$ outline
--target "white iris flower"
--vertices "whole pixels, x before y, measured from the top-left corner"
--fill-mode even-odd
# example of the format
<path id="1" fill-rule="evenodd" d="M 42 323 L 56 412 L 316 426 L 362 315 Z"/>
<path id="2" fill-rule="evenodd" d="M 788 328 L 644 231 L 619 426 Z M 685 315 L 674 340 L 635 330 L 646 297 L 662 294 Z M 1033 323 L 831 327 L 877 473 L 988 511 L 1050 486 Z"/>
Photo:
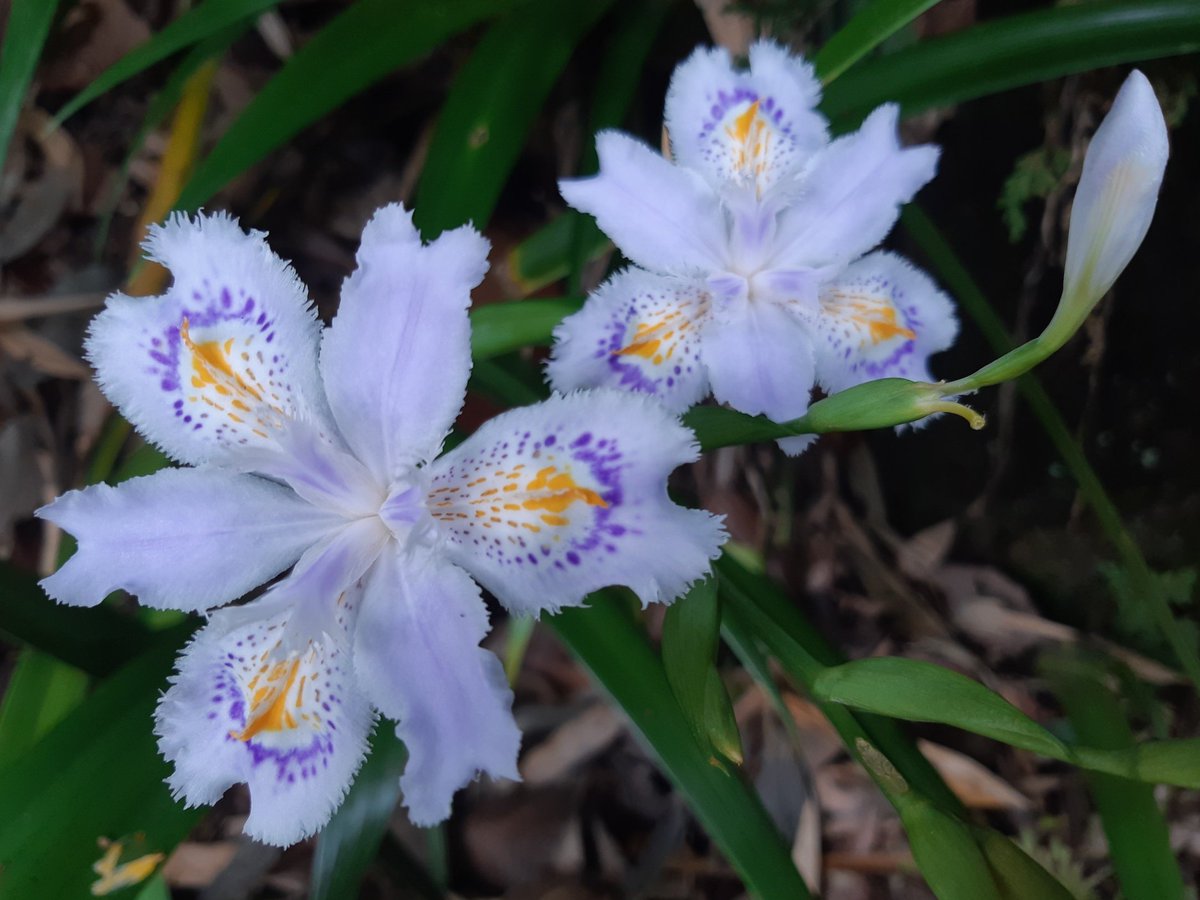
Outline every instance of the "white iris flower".
<path id="1" fill-rule="evenodd" d="M 606 385 L 656 396 L 672 410 L 682 411 L 711 393 L 738 410 L 784 422 L 806 413 L 814 384 L 832 393 L 868 380 L 893 376 L 929 381 L 928 357 L 952 344 L 958 327 L 951 303 L 925 275 L 894 254 L 871 251 L 892 228 L 899 210 L 934 174 L 939 151 L 929 145 L 903 149 L 897 140 L 897 107 L 880 106 L 854 134 L 830 141 L 824 118 L 814 109 L 821 92 L 810 65 L 765 40 L 751 47 L 749 70 L 737 71 L 725 50 L 697 50 L 674 74 L 665 105 L 674 163 L 623 133 L 611 131 L 598 135 L 599 175 L 561 182 L 562 195 L 576 208 L 591 214 L 635 266 L 616 275 L 560 326 L 548 372 L 554 387 L 563 390 Z M 797 453 L 809 440 L 803 437 L 780 441 L 785 450 Z"/>
<path id="2" fill-rule="evenodd" d="M 362 760 L 376 711 L 393 720 L 410 756 L 401 783 L 412 821 L 428 825 L 448 816 L 453 794 L 480 773 L 516 779 L 519 737 L 500 661 L 479 646 L 490 626 L 479 584 L 515 613 L 530 613 L 578 604 L 588 592 L 610 583 L 628 585 L 646 602 L 672 599 L 706 571 L 725 535 L 716 517 L 675 506 L 666 495 L 667 474 L 699 453 L 693 435 L 654 401 L 614 391 L 582 392 L 502 414 L 440 459 L 441 445 L 463 402 L 470 365 L 469 292 L 487 270 L 488 243 L 468 226 L 423 245 L 407 211 L 392 205 L 379 211 L 367 227 L 334 324 L 323 331 L 301 282 L 257 232 L 245 233 L 228 216 L 176 217 L 152 233 L 146 250 L 174 273 L 173 286 L 158 298 L 113 297 L 91 328 L 87 347 L 104 391 L 143 434 L 186 467 L 66 494 L 39 512 L 78 538 L 77 553 L 42 585 L 59 602 L 92 606 L 120 587 L 148 606 L 204 612 L 238 598 L 291 567 L 291 572 L 251 603 L 216 611 L 185 651 L 156 716 L 161 751 L 174 765 L 170 786 L 192 804 L 213 803 L 233 783 L 246 782 L 252 798 L 246 832 L 270 843 L 289 844 L 321 828 L 340 802 Z"/>

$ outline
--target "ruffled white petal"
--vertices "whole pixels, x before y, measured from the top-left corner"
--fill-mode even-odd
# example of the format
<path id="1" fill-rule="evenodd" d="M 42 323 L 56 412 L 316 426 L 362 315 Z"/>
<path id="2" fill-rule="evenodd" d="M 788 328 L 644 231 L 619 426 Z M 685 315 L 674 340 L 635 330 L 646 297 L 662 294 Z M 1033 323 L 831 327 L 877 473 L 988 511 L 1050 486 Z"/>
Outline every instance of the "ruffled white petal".
<path id="1" fill-rule="evenodd" d="M 906 203 L 935 173 L 939 150 L 931 145 L 901 148 L 897 133 L 898 106 L 883 105 L 870 114 L 856 133 L 835 140 L 813 160 L 804 177 L 802 188 L 794 203 L 780 214 L 771 267 L 779 268 L 841 266 L 867 252 L 883 239 L 896 221 L 900 204 Z"/>
<path id="2" fill-rule="evenodd" d="M 822 289 L 819 312 L 812 317 L 817 381 L 830 394 L 876 378 L 898 377 L 924 381 L 930 380 L 928 361 L 931 354 L 947 349 L 957 336 L 958 325 L 952 302 L 925 274 L 894 254 L 878 251 L 848 266 L 839 278 Z"/>
<path id="3" fill-rule="evenodd" d="M 353 595 L 342 599 L 335 633 L 313 636 L 296 652 L 285 652 L 279 641 L 290 620 L 288 610 L 274 611 L 264 598 L 243 609 L 218 612 L 182 653 L 171 687 L 160 700 L 155 719 L 160 751 L 175 768 L 167 780 L 176 798 L 184 797 L 189 805 L 212 804 L 234 783 L 247 783 L 252 803 L 244 832 L 265 843 L 286 846 L 313 834 L 326 823 L 343 798 L 363 758 L 374 716 L 370 704 L 357 688 L 349 656 L 349 632 L 354 623 Z M 251 616 L 257 606 L 264 615 Z"/>
<path id="4" fill-rule="evenodd" d="M 149 476 L 132 479 L 114 487 L 102 484 L 69 492 L 37 512 L 39 516 L 56 524 L 77 538 L 78 550 L 57 572 L 40 582 L 48 594 L 60 603 L 93 606 L 114 590 L 125 589 L 149 607 L 200 611 L 234 600 L 292 565 L 305 549 L 330 531 L 338 520 L 300 499 L 291 490 L 260 478 L 213 469 L 168 469 Z"/>
<path id="5" fill-rule="evenodd" d="M 673 165 L 644 144 L 615 130 L 597 134 L 597 151 L 601 165 L 598 176 L 560 181 L 560 191 L 570 205 L 595 217 L 599 226 L 633 262 L 653 271 L 681 274 L 703 274 L 724 268 L 727 262 L 726 222 L 717 195 L 698 173 Z"/>
<path id="6" fill-rule="evenodd" d="M 776 303 L 751 301 L 710 320 L 703 334 L 702 352 L 716 399 L 752 416 L 762 413 L 778 423 L 796 418 L 807 412 L 815 379 L 811 336 L 793 312 Z"/>
<path id="7" fill-rule="evenodd" d="M 750 48 L 750 70 L 741 72 L 734 70 L 728 53 L 722 49 L 698 49 L 674 72 L 666 102 L 666 121 L 676 162 L 701 171 L 717 185 L 749 185 L 759 197 L 775 186 L 792 178 L 828 140 L 825 119 L 814 109 L 820 98 L 820 88 L 811 66 L 775 42 L 759 41 Z"/>
<path id="8" fill-rule="evenodd" d="M 1169 152 L 1166 124 L 1152 86 L 1140 71 L 1134 70 L 1126 79 L 1109 112 L 1095 134 L 1086 155 L 1071 214 L 1065 273 L 1065 295 L 1096 302 L 1110 287 L 1138 249 L 1151 223 Z"/>
<path id="9" fill-rule="evenodd" d="M 321 346 L 321 368 L 329 400 L 340 430 L 360 460 L 385 484 L 399 471 L 435 456 L 462 404 L 470 368 L 470 331 L 467 313 L 471 291 L 487 270 L 488 242 L 469 225 L 449 232 L 425 247 L 411 220 L 411 213 L 396 203 L 379 210 L 364 231 L 356 270 L 344 283 L 339 311 Z"/>
<path id="10" fill-rule="evenodd" d="M 423 550 L 402 554 L 392 549 L 383 554 L 368 577 L 355 638 L 355 665 L 361 687 L 385 716 L 397 720 L 396 732 L 410 755 L 400 783 L 411 821 L 419 825 L 432 825 L 449 817 L 453 794 L 484 772 L 494 778 L 519 779 L 516 763 L 521 737 L 511 714 L 512 695 L 497 657 L 478 645 L 488 631 L 488 616 L 476 584 L 461 570 Z"/>
<path id="11" fill-rule="evenodd" d="M 537 405 L 509 411 L 485 423 L 471 438 L 432 465 L 427 506 L 447 544 L 447 553 L 513 612 L 535 612 L 579 604 L 588 592 L 607 585 L 627 585 L 646 603 L 672 600 L 705 573 L 725 537 L 720 520 L 705 512 L 677 507 L 666 494 L 667 477 L 673 469 L 698 457 L 694 435 L 652 398 L 604 389 L 554 397 Z"/>
<path id="12" fill-rule="evenodd" d="M 552 357 L 547 366 L 547 374 L 555 390 L 562 392 L 594 387 L 610 387 L 653 395 L 673 412 L 682 412 L 697 402 L 708 392 L 708 382 L 700 359 L 699 334 L 711 302 L 702 284 L 674 277 L 657 275 L 637 269 L 625 269 L 591 294 L 581 311 L 565 319 L 555 330 Z"/>
<path id="13" fill-rule="evenodd" d="M 290 419 L 329 422 L 316 367 L 318 321 L 304 288 L 291 267 L 270 251 L 262 232 L 245 233 L 228 215 L 218 214 L 190 218 L 175 214 L 165 225 L 152 228 L 146 246 L 147 255 L 170 269 L 174 282 L 165 294 L 151 299 L 114 295 L 91 325 L 86 348 L 104 392 L 146 438 L 177 460 L 192 463 L 233 461 L 240 447 L 270 443 L 272 434 Z"/>

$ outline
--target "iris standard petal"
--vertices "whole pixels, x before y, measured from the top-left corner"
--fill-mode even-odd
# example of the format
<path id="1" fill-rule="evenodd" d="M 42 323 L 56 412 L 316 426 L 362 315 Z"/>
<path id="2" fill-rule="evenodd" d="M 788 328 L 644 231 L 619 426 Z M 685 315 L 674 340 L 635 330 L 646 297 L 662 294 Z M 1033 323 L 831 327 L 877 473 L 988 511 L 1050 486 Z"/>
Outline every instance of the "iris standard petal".
<path id="1" fill-rule="evenodd" d="M 595 138 L 601 169 L 597 176 L 559 181 L 560 191 L 570 205 L 595 217 L 600 228 L 617 244 L 628 258 L 648 270 L 681 274 L 703 274 L 724 269 L 727 262 L 726 222 L 716 193 L 698 173 L 673 165 L 643 143 L 616 131 L 603 131 Z"/>
<path id="2" fill-rule="evenodd" d="M 930 380 L 928 361 L 931 354 L 947 349 L 957 336 L 958 323 L 951 301 L 928 276 L 901 258 L 888 252 L 875 252 L 848 266 L 836 280 L 822 288 L 819 311 L 811 318 L 818 384 L 830 394 L 866 381 L 886 377 L 900 377 L 924 381 Z"/>
<path id="3" fill-rule="evenodd" d="M 424 246 L 407 210 L 395 203 L 378 211 L 364 230 L 355 272 L 344 283 L 339 311 L 323 340 L 320 365 L 329 399 L 339 428 L 355 453 L 384 484 L 401 469 L 435 456 L 462 405 L 470 368 L 470 329 L 467 313 L 471 289 L 479 283 L 487 269 L 488 242 L 469 225 L 449 232 Z"/>
<path id="4" fill-rule="evenodd" d="M 793 312 L 776 303 L 751 301 L 709 320 L 702 337 L 702 354 L 716 399 L 748 414 L 763 414 L 775 421 L 781 422 L 799 417 L 807 411 L 815 379 L 811 335 Z"/>
<path id="5" fill-rule="evenodd" d="M 201 611 L 234 600 L 292 565 L 304 550 L 332 530 L 340 520 L 309 505 L 289 489 L 257 477 L 212 469 L 170 469 L 112 486 L 101 484 L 69 492 L 37 512 L 78 539 L 78 550 L 57 572 L 40 582 L 48 594 L 60 603 L 93 606 L 114 590 L 126 589 L 148 607 Z"/>
<path id="6" fill-rule="evenodd" d="M 449 817 L 453 794 L 484 772 L 494 778 L 519 779 L 516 763 L 521 738 L 511 713 L 512 694 L 498 658 L 478 645 L 488 630 L 488 616 L 477 586 L 462 570 L 420 548 L 402 554 L 394 549 L 384 552 L 368 576 L 355 637 L 355 664 L 360 686 L 385 716 L 397 720 L 396 732 L 410 754 L 400 783 L 410 818 L 417 825 L 432 825 Z"/>
<path id="7" fill-rule="evenodd" d="M 1071 213 L 1065 273 L 1064 297 L 1078 300 L 1079 307 L 1095 303 L 1104 295 L 1140 246 L 1152 220 L 1169 152 L 1167 130 L 1161 107 L 1149 82 L 1140 71 L 1134 70 L 1127 78 L 1088 148 Z"/>
<path id="8" fill-rule="evenodd" d="M 879 107 L 869 115 L 857 132 L 835 140 L 813 160 L 803 179 L 803 186 L 794 203 L 780 214 L 770 267 L 779 268 L 841 266 L 869 251 L 883 239 L 895 223 L 900 205 L 907 202 L 935 173 L 939 151 L 930 144 L 902 149 L 897 134 L 898 107 L 890 104 Z"/>
<path id="9" fill-rule="evenodd" d="M 316 368 L 318 322 L 305 289 L 290 266 L 268 249 L 263 232 L 245 232 L 225 214 L 199 215 L 194 220 L 177 213 L 162 226 L 153 226 L 146 242 L 147 255 L 172 271 L 172 286 L 160 297 L 142 298 L 114 295 L 91 326 L 85 347 L 103 391 L 144 436 L 178 461 L 197 463 L 234 461 L 241 446 L 269 444 L 273 433 L 292 419 L 305 419 L 325 426 L 329 421 Z"/>
<path id="10" fill-rule="evenodd" d="M 447 556 L 472 574 L 510 610 L 524 614 L 579 604 L 588 592 L 609 585 L 627 585 L 646 603 L 672 600 L 705 574 L 725 537 L 720 520 L 705 512 L 678 507 L 667 497 L 667 477 L 674 468 L 699 457 L 694 435 L 652 398 L 613 390 L 599 389 L 555 397 L 533 406 L 512 410 L 485 423 L 472 437 L 432 465 L 427 507 L 447 543 Z"/>
<path id="11" fill-rule="evenodd" d="M 374 717 L 369 703 L 357 688 L 349 657 L 349 633 L 354 617 L 354 597 L 348 596 L 341 601 L 336 631 L 314 636 L 295 652 L 284 652 L 279 639 L 289 623 L 289 612 L 275 610 L 263 599 L 239 609 L 217 612 L 179 657 L 178 673 L 157 707 L 156 722 L 160 753 L 175 766 L 167 781 L 175 796 L 191 805 L 212 804 L 233 784 L 247 783 L 252 805 L 243 830 L 258 840 L 285 847 L 320 830 L 341 802 L 363 758 Z M 264 613 L 254 618 L 256 607 Z"/>
<path id="12" fill-rule="evenodd" d="M 709 389 L 699 352 L 699 333 L 711 303 L 702 284 L 630 268 L 616 275 L 593 293 L 580 311 L 567 318 L 555 329 L 552 356 L 546 370 L 553 387 L 561 392 L 594 387 L 611 387 L 653 395 L 673 412 L 682 412 L 701 399 Z"/>
<path id="13" fill-rule="evenodd" d="M 676 163 L 702 171 L 716 185 L 752 185 L 759 196 L 792 178 L 828 140 L 825 119 L 815 110 L 821 91 L 811 65 L 775 42 L 758 40 L 750 49 L 750 70 L 737 72 L 724 49 L 698 49 L 675 70 L 666 99 L 666 122 Z"/>

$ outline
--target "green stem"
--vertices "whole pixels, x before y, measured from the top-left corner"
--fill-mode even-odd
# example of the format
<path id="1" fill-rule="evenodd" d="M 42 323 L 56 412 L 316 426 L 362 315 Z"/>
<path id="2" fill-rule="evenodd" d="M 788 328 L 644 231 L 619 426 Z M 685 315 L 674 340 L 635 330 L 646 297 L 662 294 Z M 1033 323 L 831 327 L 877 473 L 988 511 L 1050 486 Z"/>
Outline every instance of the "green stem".
<path id="1" fill-rule="evenodd" d="M 1081 494 L 1124 566 L 1128 569 L 1136 589 L 1144 598 L 1160 631 L 1196 688 L 1200 691 L 1200 658 L 1187 641 L 1187 632 L 1177 627 L 1174 615 L 1138 545 L 1126 527 L 1121 516 L 1058 410 L 1040 382 L 1031 374 L 1022 374 L 1016 381 L 1017 388 L 1032 410 L 1077 483 Z M 1022 351 L 1031 346 L 1028 358 L 1047 353 L 1041 337 L 1013 350 L 1013 342 L 1000 318 L 935 225 L 914 203 L 905 209 L 901 223 L 931 260 L 942 279 L 966 312 L 971 316 L 995 351 L 1006 355 L 973 375 L 947 386 L 980 380 L 978 386 L 992 383 L 989 372 L 1005 359 L 1023 361 Z"/>

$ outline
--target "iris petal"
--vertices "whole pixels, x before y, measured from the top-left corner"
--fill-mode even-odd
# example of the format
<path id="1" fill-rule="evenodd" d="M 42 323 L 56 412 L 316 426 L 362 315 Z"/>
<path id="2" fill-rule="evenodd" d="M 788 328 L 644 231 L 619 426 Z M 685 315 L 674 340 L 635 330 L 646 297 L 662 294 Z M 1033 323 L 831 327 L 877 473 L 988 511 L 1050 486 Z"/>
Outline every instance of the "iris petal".
<path id="1" fill-rule="evenodd" d="M 147 606 L 199 611 L 226 603 L 251 590 L 294 563 L 304 550 L 335 527 L 339 519 L 310 506 L 288 489 L 257 477 L 212 469 L 171 469 L 125 482 L 116 487 L 100 484 L 63 495 L 37 513 L 76 537 L 79 549 L 57 572 L 42 581 L 43 588 L 57 601 L 74 605 L 95 605 L 115 589 L 126 589 Z"/>
<path id="2" fill-rule="evenodd" d="M 521 737 L 511 714 L 512 695 L 497 657 L 478 645 L 488 630 L 487 614 L 477 586 L 462 570 L 423 550 L 410 553 L 385 552 L 368 577 L 355 639 L 355 665 L 361 687 L 385 716 L 397 720 L 396 732 L 410 754 L 400 783 L 411 820 L 417 825 L 430 825 L 449 817 L 453 794 L 484 772 L 494 778 L 519 779 L 516 762 Z"/>
<path id="3" fill-rule="evenodd" d="M 430 512 L 447 542 L 447 556 L 470 572 L 511 611 L 529 613 L 579 604 L 588 592 L 607 585 L 626 585 L 646 603 L 672 600 L 705 574 L 725 537 L 720 520 L 705 512 L 678 507 L 667 497 L 666 478 L 675 467 L 698 458 L 694 436 L 652 398 L 599 389 L 553 398 L 537 405 L 509 411 L 487 422 L 473 436 L 431 466 Z"/>

